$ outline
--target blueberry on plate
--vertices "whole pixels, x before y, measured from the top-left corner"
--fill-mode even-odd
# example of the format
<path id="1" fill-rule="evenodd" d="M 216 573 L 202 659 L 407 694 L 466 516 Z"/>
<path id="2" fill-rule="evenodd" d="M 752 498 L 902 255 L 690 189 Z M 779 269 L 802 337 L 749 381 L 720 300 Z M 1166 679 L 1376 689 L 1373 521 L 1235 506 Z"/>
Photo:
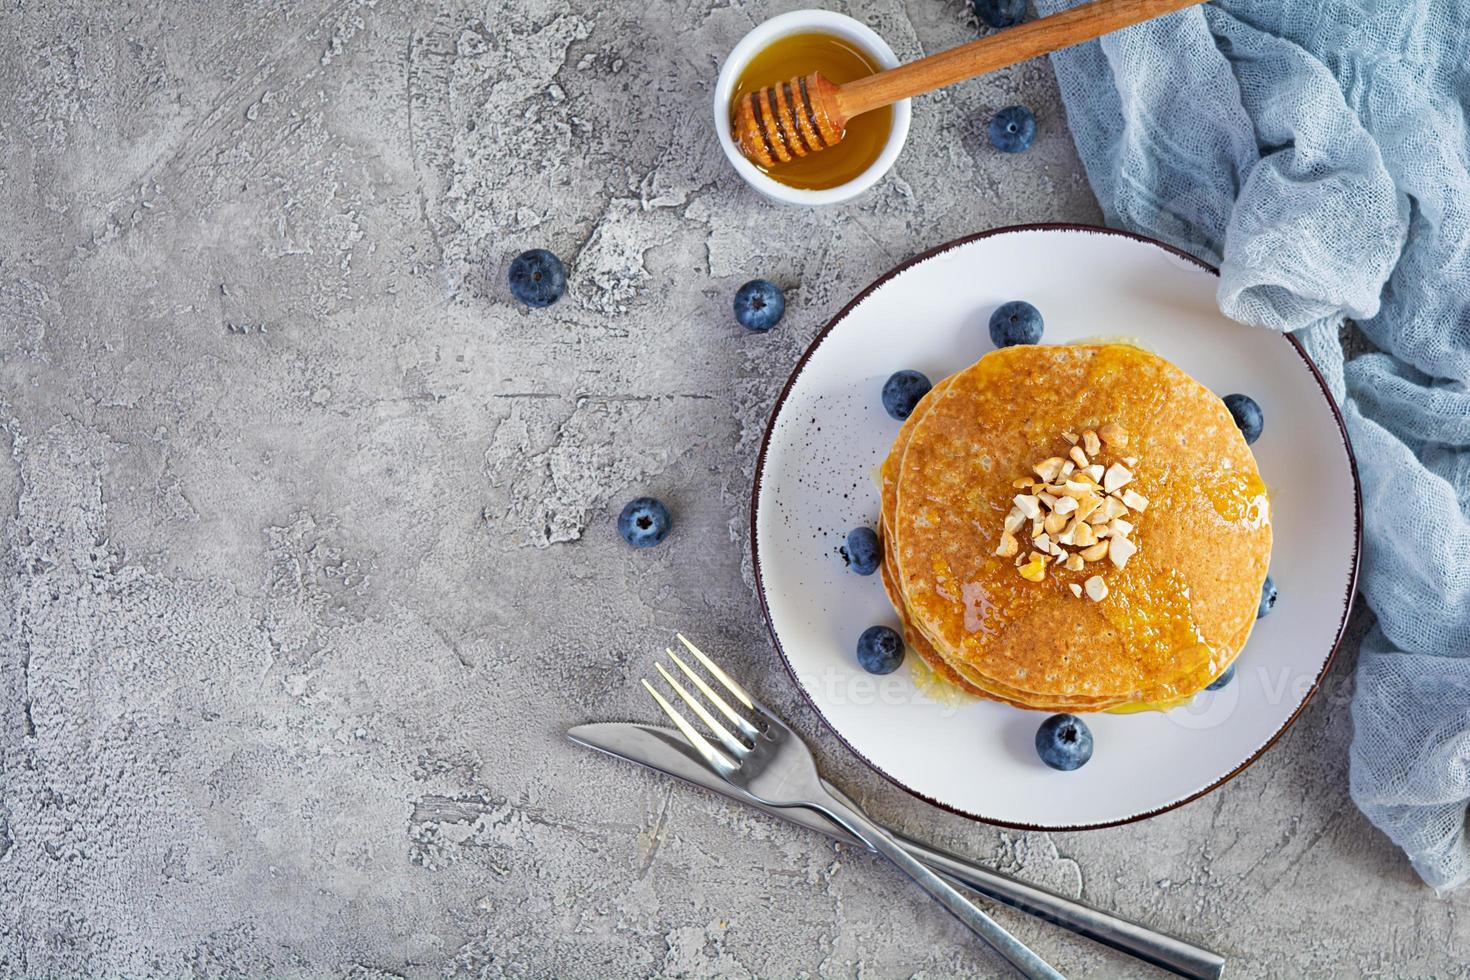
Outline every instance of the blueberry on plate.
<path id="1" fill-rule="evenodd" d="M 661 501 L 650 497 L 639 497 L 629 502 L 620 513 L 617 524 L 619 532 L 625 540 L 635 548 L 649 548 L 661 542 L 670 531 L 672 522 L 668 509 Z"/>
<path id="2" fill-rule="evenodd" d="M 1050 717 L 1039 726 L 1035 738 L 1035 744 L 1038 755 L 1045 764 L 1054 769 L 1065 771 L 1075 770 L 1088 762 L 1093 752 L 1093 736 L 1085 722 L 1072 714 L 1058 714 Z"/>
<path id="3" fill-rule="evenodd" d="M 554 303 L 564 294 L 566 287 L 566 270 L 560 258 L 545 249 L 533 249 L 520 254 L 511 262 L 508 272 L 509 285 L 513 296 L 525 305 L 535 308 L 545 307 Z"/>
<path id="4" fill-rule="evenodd" d="M 1026 11 L 1026 0 L 972 0 L 972 6 L 978 18 L 991 28 L 1003 28 L 1013 26 L 1024 18 Z"/>
<path id="5" fill-rule="evenodd" d="M 1241 431 L 1247 444 L 1253 444 L 1262 434 L 1264 420 L 1261 408 L 1253 399 L 1246 395 L 1237 393 L 1226 396 L 1223 400 Z"/>
<path id="6" fill-rule="evenodd" d="M 785 303 L 783 292 L 776 284 L 764 279 L 755 279 L 746 283 L 737 291 L 734 301 L 734 315 L 739 324 L 749 330 L 757 332 L 767 332 L 780 321 L 784 313 Z"/>
<path id="7" fill-rule="evenodd" d="M 1025 151 L 1033 142 L 1036 132 L 1036 120 L 1033 112 L 1024 106 L 1014 105 L 1002 109 L 993 118 L 989 124 L 988 130 L 989 140 L 997 150 L 1007 153 L 1019 153 Z"/>
<path id="8" fill-rule="evenodd" d="M 1233 663 L 1205 688 L 1211 691 L 1222 689 L 1230 684 L 1235 675 L 1236 669 L 1236 665 Z"/>
<path id="9" fill-rule="evenodd" d="M 1277 588 L 1271 576 L 1267 575 L 1263 583 L 1261 595 L 1258 607 L 1257 619 L 1264 617 L 1271 612 L 1278 599 L 1278 593 Z"/>
<path id="10" fill-rule="evenodd" d="M 1011 301 L 1003 304 L 994 311 L 989 320 L 989 331 L 993 344 L 998 348 L 1016 345 L 1040 343 L 1045 323 L 1039 310 L 1030 303 L 1023 301 Z"/>
<path id="11" fill-rule="evenodd" d="M 885 675 L 893 672 L 902 664 L 905 654 L 904 642 L 896 631 L 886 626 L 873 626 L 862 632 L 857 645 L 857 658 L 863 669 L 872 674 Z"/>
<path id="12" fill-rule="evenodd" d="M 845 544 L 845 552 L 849 566 L 857 575 L 867 576 L 873 574 L 877 569 L 882 557 L 882 551 L 878 536 L 872 528 L 864 526 L 851 530 L 847 536 Z"/>
<path id="13" fill-rule="evenodd" d="M 920 372 L 912 370 L 902 370 L 893 374 L 885 383 L 882 390 L 882 404 L 888 414 L 896 420 L 902 421 L 908 418 L 923 397 L 931 390 L 932 386 L 928 378 Z"/>

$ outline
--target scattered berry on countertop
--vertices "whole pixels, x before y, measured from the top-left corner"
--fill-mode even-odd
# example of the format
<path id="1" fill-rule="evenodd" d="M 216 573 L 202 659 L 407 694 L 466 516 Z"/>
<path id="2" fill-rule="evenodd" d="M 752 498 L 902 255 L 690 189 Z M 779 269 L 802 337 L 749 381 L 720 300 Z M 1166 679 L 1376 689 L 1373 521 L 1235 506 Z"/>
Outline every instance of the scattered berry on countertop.
<path id="1" fill-rule="evenodd" d="M 871 626 L 861 634 L 857 646 L 857 657 L 860 664 L 867 672 L 880 675 L 892 673 L 902 664 L 905 654 L 904 642 L 896 631 L 888 626 Z"/>
<path id="2" fill-rule="evenodd" d="M 1009 153 L 1021 153 L 1030 147 L 1036 134 L 1036 119 L 1031 110 L 1023 106 L 1015 105 L 1001 109 L 989 122 L 988 133 L 991 144 L 999 151 Z"/>
<path id="3" fill-rule="evenodd" d="M 1263 430 L 1264 418 L 1260 406 L 1249 396 L 1237 393 L 1225 396 L 1223 400 L 1241 431 L 1247 444 L 1252 444 L 1259 438 Z"/>
<path id="4" fill-rule="evenodd" d="M 1271 612 L 1278 599 L 1278 593 L 1277 588 L 1271 576 L 1267 575 L 1263 583 L 1257 614 L 1257 619 L 1264 617 Z"/>
<path id="5" fill-rule="evenodd" d="M 561 298 L 566 288 L 566 268 L 558 257 L 545 249 L 533 249 L 522 253 L 512 260 L 508 272 L 509 285 L 513 296 L 525 305 L 535 308 L 549 306 Z"/>
<path id="6" fill-rule="evenodd" d="M 1036 344 L 1040 342 L 1044 328 L 1044 322 L 1040 311 L 1030 303 L 1023 301 L 1011 301 L 1003 304 L 994 311 L 989 320 L 989 330 L 992 341 L 997 348 L 1026 344 Z"/>
<path id="7" fill-rule="evenodd" d="M 755 279 L 746 283 L 737 291 L 734 301 L 734 315 L 739 324 L 749 330 L 759 332 L 768 331 L 780 321 L 784 313 L 785 301 L 783 292 L 776 284 L 764 279 Z"/>
<path id="8" fill-rule="evenodd" d="M 635 548 L 647 548 L 659 544 L 668 535 L 672 522 L 669 511 L 661 501 L 650 497 L 639 497 L 629 502 L 620 513 L 617 524 L 619 532 L 625 540 Z"/>
<path id="9" fill-rule="evenodd" d="M 884 409 L 895 420 L 903 421 L 909 417 L 922 398 L 931 390 L 932 386 L 928 378 L 920 372 L 912 370 L 901 370 L 890 376 L 883 386 L 881 398 Z"/>
<path id="10" fill-rule="evenodd" d="M 1236 665 L 1233 663 L 1205 688 L 1211 691 L 1222 689 L 1230 684 L 1235 675 L 1236 669 Z"/>
<path id="11" fill-rule="evenodd" d="M 872 575 L 877 569 L 882 559 L 882 551 L 878 536 L 872 528 L 864 526 L 853 529 L 847 535 L 844 549 L 848 564 L 852 571 L 863 576 Z"/>
<path id="12" fill-rule="evenodd" d="M 1014 26 L 1024 18 L 1026 11 L 1026 0 L 972 0 L 972 6 L 978 18 L 989 27 L 1002 28 Z"/>
<path id="13" fill-rule="evenodd" d="M 1093 754 L 1093 737 L 1088 726 L 1079 718 L 1070 714 L 1056 714 L 1044 721 L 1038 729 L 1035 738 L 1036 751 L 1043 762 L 1051 768 L 1064 771 L 1075 770 L 1088 762 Z"/>

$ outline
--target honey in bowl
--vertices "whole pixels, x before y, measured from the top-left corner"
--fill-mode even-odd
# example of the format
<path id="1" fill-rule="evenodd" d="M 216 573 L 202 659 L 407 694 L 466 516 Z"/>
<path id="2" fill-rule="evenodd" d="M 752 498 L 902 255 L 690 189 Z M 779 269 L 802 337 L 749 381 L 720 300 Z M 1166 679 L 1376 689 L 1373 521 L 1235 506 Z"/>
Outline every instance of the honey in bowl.
<path id="1" fill-rule="evenodd" d="M 838 86 L 880 71 L 877 59 L 849 39 L 821 32 L 805 32 L 779 38 L 754 56 L 740 73 L 733 92 L 732 108 L 751 92 L 817 71 Z M 841 142 L 822 151 L 770 168 L 759 168 L 771 178 L 792 187 L 819 191 L 839 186 L 857 178 L 878 159 L 892 132 L 892 107 L 885 107 L 851 118 Z"/>

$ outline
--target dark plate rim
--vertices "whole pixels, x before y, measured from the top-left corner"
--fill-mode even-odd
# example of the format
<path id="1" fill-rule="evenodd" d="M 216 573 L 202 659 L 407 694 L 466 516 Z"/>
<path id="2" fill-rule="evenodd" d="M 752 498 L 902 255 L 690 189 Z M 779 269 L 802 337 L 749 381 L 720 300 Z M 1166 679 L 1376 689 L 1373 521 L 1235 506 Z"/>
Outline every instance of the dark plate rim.
<path id="1" fill-rule="evenodd" d="M 1335 421 L 1352 476 L 1354 499 L 1354 524 L 1352 561 L 1340 622 L 1331 648 L 1309 690 L 1283 724 L 1254 753 L 1234 769 L 1198 791 L 1171 803 L 1118 820 L 1070 825 L 1040 825 L 1006 821 L 960 809 L 919 792 L 879 766 L 852 745 L 831 722 L 800 681 L 780 641 L 769 609 L 759 554 L 757 521 L 760 495 L 771 437 L 776 423 L 791 392 L 811 357 L 838 325 L 864 300 L 898 275 L 923 262 L 961 246 L 1000 235 L 1028 232 L 1075 232 L 1113 236 L 1151 245 L 1218 278 L 1218 269 L 1180 249 L 1144 235 L 1107 227 L 1076 223 L 1031 223 L 996 227 L 946 242 L 899 263 L 864 288 L 821 329 L 800 357 L 770 412 L 759 448 L 751 491 L 749 537 L 756 591 L 771 640 L 787 672 L 805 700 L 840 743 L 872 769 L 903 791 L 940 809 L 982 823 L 1027 831 L 1062 832 L 1102 829 L 1130 824 L 1165 813 L 1201 798 L 1229 782 L 1263 756 L 1296 721 L 1318 691 L 1341 647 L 1355 598 L 1362 551 L 1362 500 L 1358 468 L 1342 414 L 1323 376 L 1296 337 L 1288 333 L 1281 334 L 1303 362 L 1319 387 Z"/>

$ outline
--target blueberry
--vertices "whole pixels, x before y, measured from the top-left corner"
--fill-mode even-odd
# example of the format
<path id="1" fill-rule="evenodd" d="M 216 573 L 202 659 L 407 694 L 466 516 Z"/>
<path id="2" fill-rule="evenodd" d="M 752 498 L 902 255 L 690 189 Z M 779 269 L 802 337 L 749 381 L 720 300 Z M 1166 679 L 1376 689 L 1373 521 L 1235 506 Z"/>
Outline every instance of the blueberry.
<path id="1" fill-rule="evenodd" d="M 850 569 L 858 575 L 869 576 L 877 570 L 882 558 L 882 551 L 878 536 L 872 528 L 864 526 L 853 529 L 847 536 L 845 544 L 845 554 Z"/>
<path id="2" fill-rule="evenodd" d="M 1038 755 L 1045 764 L 1057 770 L 1070 771 L 1079 768 L 1090 760 L 1094 748 L 1093 737 L 1087 725 L 1079 718 L 1070 714 L 1057 714 L 1049 718 L 1040 725 L 1035 736 L 1035 744 Z"/>
<path id="3" fill-rule="evenodd" d="M 734 301 L 734 315 L 739 324 L 749 330 L 759 332 L 768 331 L 780 321 L 784 313 L 785 301 L 783 291 L 771 281 L 756 278 L 746 283 L 737 291 Z"/>
<path id="4" fill-rule="evenodd" d="M 672 524 L 670 513 L 662 501 L 649 497 L 639 497 L 629 502 L 620 513 L 617 524 L 619 532 L 627 542 L 636 548 L 647 548 L 658 544 L 667 536 Z"/>
<path id="5" fill-rule="evenodd" d="M 1233 663 L 1205 688 L 1212 691 L 1221 689 L 1230 684 L 1235 675 L 1236 665 Z"/>
<path id="6" fill-rule="evenodd" d="M 1016 105 L 1001 109 L 989 123 L 988 132 L 990 141 L 997 150 L 1008 153 L 1019 153 L 1025 151 L 1033 142 L 1036 132 L 1036 120 L 1033 112 L 1024 106 Z"/>
<path id="7" fill-rule="evenodd" d="M 893 374 L 885 383 L 882 390 L 882 403 L 887 413 L 893 418 L 900 421 L 907 419 L 921 400 L 932 388 L 930 381 L 924 374 L 913 370 L 902 370 Z"/>
<path id="8" fill-rule="evenodd" d="M 525 305 L 535 308 L 545 307 L 554 303 L 564 294 L 566 287 L 566 270 L 560 259 L 552 253 L 544 249 L 533 249 L 520 254 L 511 262 L 508 272 L 509 286 L 514 297 Z"/>
<path id="9" fill-rule="evenodd" d="M 1264 617 L 1271 612 L 1278 599 L 1278 593 L 1277 588 L 1271 576 L 1267 575 L 1263 583 L 1257 614 L 1257 619 Z"/>
<path id="10" fill-rule="evenodd" d="M 857 658 L 863 669 L 872 674 L 884 675 L 894 672 L 902 663 L 906 652 L 903 640 L 896 631 L 886 626 L 872 626 L 865 630 L 859 638 L 857 646 Z"/>
<path id="11" fill-rule="evenodd" d="M 1003 304 L 994 311 L 989 320 L 989 331 L 993 344 L 998 348 L 1021 344 L 1036 344 L 1040 342 L 1045 324 L 1039 310 L 1030 303 L 1023 301 L 1012 301 Z"/>
<path id="12" fill-rule="evenodd" d="M 1223 400 L 1241 431 L 1247 444 L 1253 444 L 1262 434 L 1264 420 L 1261 408 L 1253 399 L 1246 395 L 1237 393 L 1226 396 Z"/>
<path id="13" fill-rule="evenodd" d="M 1024 18 L 1026 11 L 1026 0 L 972 0 L 972 6 L 977 16 L 987 25 L 993 28 L 1003 28 L 1013 26 Z"/>

